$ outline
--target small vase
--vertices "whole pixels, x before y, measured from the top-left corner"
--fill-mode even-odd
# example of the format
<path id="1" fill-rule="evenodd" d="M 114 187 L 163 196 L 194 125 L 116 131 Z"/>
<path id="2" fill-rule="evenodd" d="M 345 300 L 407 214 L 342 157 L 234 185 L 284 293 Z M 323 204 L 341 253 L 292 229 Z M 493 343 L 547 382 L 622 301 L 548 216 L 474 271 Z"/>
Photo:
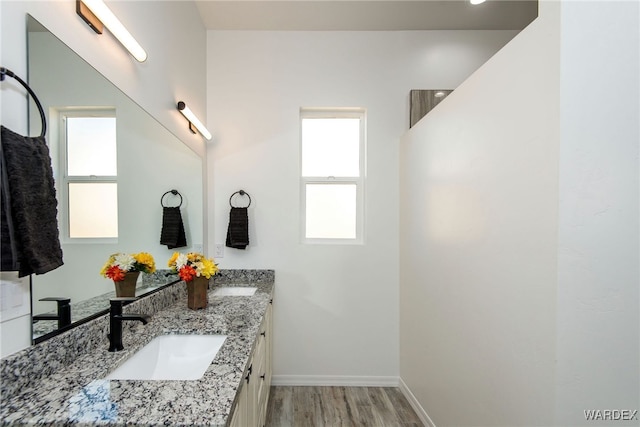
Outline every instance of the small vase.
<path id="1" fill-rule="evenodd" d="M 136 284 L 140 271 L 134 271 L 125 273 L 125 278 L 121 281 L 114 281 L 116 292 L 116 297 L 134 297 L 136 290 Z"/>
<path id="2" fill-rule="evenodd" d="M 202 277 L 195 277 L 192 281 L 186 282 L 187 286 L 188 300 L 188 308 L 195 310 L 197 309 L 206 308 L 208 301 L 207 293 L 208 291 L 209 280 L 205 277 L 201 276 Z"/>

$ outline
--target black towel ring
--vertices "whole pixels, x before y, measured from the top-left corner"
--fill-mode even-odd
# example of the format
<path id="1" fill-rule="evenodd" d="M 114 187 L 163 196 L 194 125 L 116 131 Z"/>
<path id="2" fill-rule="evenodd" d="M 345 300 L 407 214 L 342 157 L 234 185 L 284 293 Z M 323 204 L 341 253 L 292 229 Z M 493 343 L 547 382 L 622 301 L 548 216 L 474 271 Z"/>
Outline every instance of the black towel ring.
<path id="1" fill-rule="evenodd" d="M 174 195 L 176 195 L 180 197 L 180 204 L 176 207 L 181 207 L 183 200 L 181 195 L 177 190 L 173 189 L 172 190 L 165 192 L 161 198 L 161 206 L 164 207 L 168 207 L 163 204 L 163 200 L 166 195 L 170 193 Z"/>
<path id="2" fill-rule="evenodd" d="M 232 202 L 232 198 L 237 194 L 239 194 L 240 196 L 244 196 L 246 195 L 248 197 L 249 201 L 248 205 L 245 207 L 248 208 L 251 204 L 251 198 L 249 194 L 243 190 L 240 190 L 235 192 L 230 196 L 229 203 L 232 208 L 238 206 L 233 206 Z"/>
<path id="3" fill-rule="evenodd" d="M 47 124 L 46 123 L 46 117 L 42 106 L 39 100 L 34 92 L 28 85 L 25 81 L 24 81 L 12 71 L 4 67 L 0 67 L 0 81 L 4 81 L 6 75 L 13 78 L 19 82 L 28 92 L 31 96 L 35 103 L 39 111 L 40 116 L 42 125 L 40 137 L 44 137 L 46 133 Z"/>

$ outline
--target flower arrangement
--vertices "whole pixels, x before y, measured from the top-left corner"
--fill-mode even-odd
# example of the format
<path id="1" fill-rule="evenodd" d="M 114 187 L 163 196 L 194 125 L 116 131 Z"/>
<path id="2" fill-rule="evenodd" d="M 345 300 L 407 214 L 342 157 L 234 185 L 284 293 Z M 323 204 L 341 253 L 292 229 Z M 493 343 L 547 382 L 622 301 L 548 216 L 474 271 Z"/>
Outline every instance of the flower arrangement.
<path id="1" fill-rule="evenodd" d="M 208 279 L 218 272 L 218 268 L 213 259 L 209 259 L 205 257 L 202 254 L 193 252 L 185 254 L 175 252 L 168 261 L 168 265 L 173 271 L 178 273 L 181 279 L 186 282 L 190 282 L 196 277 L 204 277 Z"/>
<path id="2" fill-rule="evenodd" d="M 148 274 L 156 271 L 155 262 L 153 257 L 151 254 L 144 252 L 132 254 L 117 253 L 110 255 L 109 259 L 102 268 L 100 273 L 103 277 L 111 279 L 116 282 L 123 281 L 127 272 L 141 271 Z"/>

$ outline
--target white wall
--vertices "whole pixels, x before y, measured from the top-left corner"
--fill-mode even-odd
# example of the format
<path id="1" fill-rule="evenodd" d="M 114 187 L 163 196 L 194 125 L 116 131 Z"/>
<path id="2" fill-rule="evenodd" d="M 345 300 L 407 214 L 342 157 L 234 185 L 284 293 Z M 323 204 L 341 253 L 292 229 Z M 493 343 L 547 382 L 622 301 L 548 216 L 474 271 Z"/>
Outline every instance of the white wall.
<path id="1" fill-rule="evenodd" d="M 639 226 L 640 56 L 640 3 L 633 1 L 617 2 L 599 1 L 595 2 L 566 2 L 562 4 L 561 60 L 562 138 L 560 146 L 560 203 L 558 253 L 558 309 L 556 414 L 558 426 L 595 425 L 585 419 L 584 410 L 640 409 L 640 351 L 639 252 L 640 230 Z M 597 425 L 638 425 L 639 414 L 632 422 L 613 421 Z"/>
<path id="2" fill-rule="evenodd" d="M 439 426 L 486 426 L 549 425 L 553 422 L 556 321 L 555 295 L 558 192 L 559 94 L 559 7 L 557 3 L 541 5 L 539 17 L 409 131 L 401 143 L 400 288 L 400 375 L 422 410 L 422 416 Z"/>
<path id="3" fill-rule="evenodd" d="M 26 14 L 32 15 L 93 66 L 195 151 L 203 155 L 205 146 L 201 137 L 189 134 L 184 118 L 175 110 L 175 102 L 180 99 L 189 103 L 195 112 L 205 117 L 205 30 L 200 20 L 195 3 L 179 1 L 126 1 L 108 2 L 110 7 L 147 50 L 149 58 L 144 64 L 137 63 L 118 43 L 109 33 L 99 36 L 92 32 L 75 12 L 75 1 L 70 0 L 54 1 L 0 1 L 0 63 L 24 78 L 27 69 Z M 20 133 L 27 133 L 27 99 L 21 86 L 10 78 L 0 84 L 0 111 L 2 125 Z M 2 338 L 23 342 L 25 336 L 29 336 L 28 322 L 17 320 L 10 325 L 2 324 Z"/>
<path id="4" fill-rule="evenodd" d="M 223 268 L 275 268 L 277 276 L 275 319 L 274 383 L 397 384 L 399 347 L 398 261 L 399 139 L 408 127 L 408 96 L 411 89 L 454 88 L 516 33 L 511 32 L 232 32 L 210 31 L 208 35 L 208 119 L 214 124 L 215 141 L 208 152 L 210 200 L 209 205 L 209 253 L 213 253 L 213 243 L 224 243 L 228 218 L 230 194 L 242 188 L 254 198 L 250 210 L 250 245 L 246 251 L 226 248 L 225 257 L 217 260 Z M 300 245 L 299 107 L 366 107 L 368 140 L 365 200 L 365 245 Z"/>
<path id="5" fill-rule="evenodd" d="M 18 272 L 0 272 L 0 358 L 20 350 L 30 345 L 31 341 L 30 331 L 31 331 L 29 277 L 18 278 Z M 4 331 L 26 331 L 21 335 Z"/>
<path id="6" fill-rule="evenodd" d="M 570 2 L 541 2 L 540 17 L 411 130 L 403 142 L 401 196 L 401 376 L 426 415 L 438 426 L 491 425 L 618 425 L 620 421 L 586 421 L 584 410 L 636 410 L 640 401 L 639 253 L 639 192 L 640 82 L 640 8 L 637 2 Z M 637 426 L 638 417 L 627 423 Z"/>

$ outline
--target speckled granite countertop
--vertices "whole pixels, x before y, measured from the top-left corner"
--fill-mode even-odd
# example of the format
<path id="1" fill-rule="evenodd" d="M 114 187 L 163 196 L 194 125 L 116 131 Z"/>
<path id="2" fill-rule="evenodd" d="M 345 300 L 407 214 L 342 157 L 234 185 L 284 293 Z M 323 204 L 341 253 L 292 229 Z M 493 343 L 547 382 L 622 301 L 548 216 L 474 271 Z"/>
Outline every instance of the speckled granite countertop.
<path id="1" fill-rule="evenodd" d="M 273 271 L 270 280 L 230 274 L 215 281 L 210 290 L 208 308 L 195 311 L 186 308 L 186 294 L 178 295 L 176 303 L 153 314 L 150 322 L 146 326 L 136 322 L 126 322 L 132 326 L 123 329 L 124 351 L 113 353 L 107 352 L 108 342 L 107 338 L 94 350 L 78 357 L 65 367 L 17 387 L 12 390 L 4 385 L 0 415 L 3 425 L 132 425 L 147 426 L 170 425 L 224 426 L 229 420 L 236 396 L 260 326 L 273 294 Z M 227 339 L 202 378 L 194 381 L 142 381 L 104 380 L 105 376 L 155 337 L 164 334 L 227 334 Z M 254 286 L 258 288 L 255 295 L 248 297 L 211 295 L 217 286 Z M 5 373 L 19 373 L 21 367 L 18 355 L 3 365 L 3 381 L 7 380 Z M 22 380 L 16 374 L 14 384 Z"/>
<path id="2" fill-rule="evenodd" d="M 100 312 L 109 309 L 109 300 L 116 296 L 115 290 L 79 302 L 71 302 L 71 307 L 72 323 L 73 323 Z M 143 296 L 148 293 L 168 284 L 179 280 L 178 274 L 172 274 L 170 270 L 158 270 L 154 273 L 150 274 L 141 273 L 141 282 L 137 284 L 136 291 L 136 296 Z M 41 320 L 33 324 L 33 338 L 35 339 L 58 329 L 57 320 Z M 54 310 L 44 314 L 57 315 Z"/>

